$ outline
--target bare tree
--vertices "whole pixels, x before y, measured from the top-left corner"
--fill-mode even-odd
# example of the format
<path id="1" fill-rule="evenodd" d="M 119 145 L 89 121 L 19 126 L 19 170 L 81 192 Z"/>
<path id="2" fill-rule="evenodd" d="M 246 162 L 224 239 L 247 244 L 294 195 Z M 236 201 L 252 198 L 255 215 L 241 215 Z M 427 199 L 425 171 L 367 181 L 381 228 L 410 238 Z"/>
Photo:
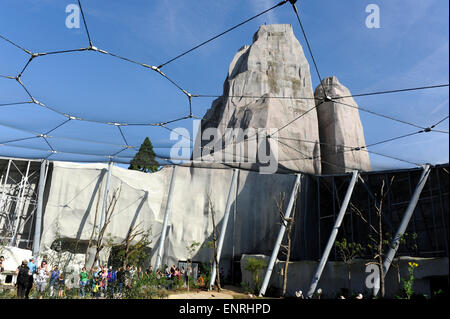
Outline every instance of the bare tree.
<path id="1" fill-rule="evenodd" d="M 354 242 L 348 242 L 346 238 L 343 238 L 342 241 L 336 241 L 335 244 L 342 259 L 346 266 L 347 275 L 348 295 L 350 296 L 352 295 L 351 282 L 351 271 L 353 262 L 355 258 L 362 255 L 364 251 L 363 247 L 361 244 Z"/>
<path id="2" fill-rule="evenodd" d="M 93 239 L 95 235 L 97 220 L 98 213 L 99 209 L 100 199 L 100 192 L 98 192 L 96 210 L 95 208 L 94 220 L 91 234 L 89 239 L 88 244 L 86 248 L 85 259 L 85 264 L 86 266 L 88 262 L 89 250 L 92 247 Z"/>
<path id="3" fill-rule="evenodd" d="M 124 256 L 123 257 L 123 267 L 125 267 L 128 263 L 130 256 L 134 255 L 134 254 L 142 252 L 142 249 L 150 245 L 151 241 L 149 238 L 151 229 L 147 231 L 141 226 L 142 222 L 141 222 L 135 226 L 130 226 L 129 231 L 128 229 L 127 235 L 123 242 L 124 249 L 123 252 Z M 135 245 L 131 245 L 139 236 L 140 238 Z"/>
<path id="4" fill-rule="evenodd" d="M 188 258 L 187 263 L 188 261 L 188 266 L 186 270 L 187 282 L 187 289 L 189 292 L 190 287 L 189 286 L 190 277 L 192 272 L 193 272 L 192 265 L 192 259 L 194 254 L 198 249 L 201 245 L 201 243 L 199 242 L 193 241 L 190 245 L 186 246 L 186 248 L 188 252 Z"/>
<path id="5" fill-rule="evenodd" d="M 221 291 L 220 276 L 220 267 L 218 257 L 218 248 L 217 244 L 219 235 L 218 234 L 217 226 L 215 220 L 215 210 L 209 193 L 208 192 L 207 197 L 208 197 L 209 209 L 211 215 L 213 230 L 213 237 L 211 242 L 210 243 L 213 249 L 213 253 L 214 259 L 216 266 L 216 279 L 217 289 L 219 293 Z"/>
<path id="6" fill-rule="evenodd" d="M 390 190 L 394 180 L 394 176 L 390 179 L 390 183 L 387 191 L 385 191 L 385 180 L 383 179 L 379 195 L 378 206 L 375 200 L 375 211 L 377 218 L 375 226 L 371 225 L 364 217 L 361 211 L 352 204 L 351 207 L 362 220 L 369 225 L 376 235 L 375 239 L 369 233 L 369 239 L 372 244 L 369 243 L 367 246 L 373 254 L 372 258 L 374 261 L 366 264 L 366 265 L 373 264 L 377 265 L 379 269 L 380 287 L 381 298 L 385 298 L 385 283 L 383 263 L 384 261 L 384 247 L 389 245 L 389 241 L 385 240 L 383 236 L 383 225 L 382 221 L 383 217 L 383 202 Z"/>
<path id="7" fill-rule="evenodd" d="M 292 240 L 291 236 L 295 220 L 296 203 L 297 193 L 294 200 L 294 205 L 292 210 L 291 217 L 286 218 L 283 210 L 283 205 L 285 198 L 285 194 L 284 192 L 280 194 L 280 198 L 277 201 L 277 207 L 282 223 L 286 223 L 286 231 L 287 245 L 280 245 L 283 249 L 283 253 L 286 257 L 283 273 L 283 281 L 282 296 L 286 295 L 287 286 L 288 268 L 290 260 L 291 248 L 292 244 Z"/>
<path id="8" fill-rule="evenodd" d="M 94 241 L 96 250 L 94 258 L 92 265 L 96 264 L 99 258 L 100 253 L 104 247 L 103 240 L 107 229 L 110 223 L 118 200 L 120 196 L 121 188 L 122 187 L 118 187 L 118 188 L 114 190 L 112 198 L 109 204 L 105 213 L 105 218 L 104 223 L 99 230 L 99 231 L 95 240 L 93 240 L 94 235 L 96 231 L 93 230 L 90 240 L 89 239 L 88 250 L 92 245 Z M 97 211 L 96 214 L 97 216 Z M 94 228 L 95 230 L 95 225 Z"/>

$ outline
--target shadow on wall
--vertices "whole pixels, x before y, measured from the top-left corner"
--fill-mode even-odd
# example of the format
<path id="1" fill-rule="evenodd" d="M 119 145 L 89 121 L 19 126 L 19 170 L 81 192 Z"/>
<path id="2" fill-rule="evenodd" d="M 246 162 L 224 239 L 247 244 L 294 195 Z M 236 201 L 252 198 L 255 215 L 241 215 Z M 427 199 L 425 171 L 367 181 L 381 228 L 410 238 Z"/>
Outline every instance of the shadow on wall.
<path id="1" fill-rule="evenodd" d="M 220 264 L 226 277 L 239 278 L 240 269 L 236 269 L 236 265 L 243 254 L 263 254 L 270 255 L 274 247 L 281 225 L 281 220 L 277 205 L 281 192 L 285 193 L 283 204 L 283 210 L 287 207 L 295 181 L 296 175 L 262 175 L 253 172 L 239 171 L 237 183 L 238 187 L 236 200 L 232 204 L 221 255 Z M 308 202 L 310 177 L 303 174 L 296 202 L 296 220 L 293 233 L 292 258 L 299 258 L 299 252 L 295 252 L 295 247 L 300 247 L 303 236 L 295 233 L 301 233 L 303 229 L 308 227 L 304 224 L 306 220 L 304 214 L 306 206 Z M 208 200 L 205 196 L 204 205 L 204 214 L 209 220 L 209 226 L 207 230 L 207 237 L 201 244 L 201 249 L 194 255 L 193 260 L 205 263 L 207 267 L 211 267 L 214 257 L 211 215 Z M 218 238 L 223 225 L 223 217 L 217 223 Z M 228 196 L 228 189 L 224 190 Z M 220 212 L 221 217 L 225 212 Z M 245 174 L 243 179 L 241 174 Z M 225 210 L 225 207 L 219 209 Z"/>

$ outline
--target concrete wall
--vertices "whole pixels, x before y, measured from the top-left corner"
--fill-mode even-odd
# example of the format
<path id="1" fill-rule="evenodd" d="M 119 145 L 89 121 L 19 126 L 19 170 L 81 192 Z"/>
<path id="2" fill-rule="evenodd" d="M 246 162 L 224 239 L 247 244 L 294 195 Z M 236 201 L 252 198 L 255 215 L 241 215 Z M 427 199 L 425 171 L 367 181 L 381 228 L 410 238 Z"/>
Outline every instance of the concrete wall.
<path id="1" fill-rule="evenodd" d="M 424 258 L 400 257 L 400 277 L 406 279 L 409 277 L 408 268 L 408 262 L 412 261 L 419 264 L 414 273 L 416 279 L 414 285 L 414 292 L 430 296 L 430 276 L 449 276 L 449 262 L 448 258 Z M 347 272 L 345 263 L 337 261 L 330 261 L 326 264 L 317 288 L 322 288 L 323 294 L 330 298 L 335 298 L 342 293 L 342 289 L 348 288 Z M 306 295 L 318 265 L 317 261 L 299 261 L 290 263 L 288 269 L 287 296 L 294 296 L 296 291 L 300 290 Z M 368 273 L 365 273 L 367 260 L 358 259 L 353 263 L 351 273 L 352 275 L 351 286 L 353 293 L 362 293 L 366 296 L 370 296 L 371 290 L 367 288 L 365 284 Z M 277 260 L 275 265 L 273 271 L 266 295 L 273 295 L 277 296 L 281 295 L 283 284 L 282 270 L 285 262 Z M 391 298 L 395 298 L 399 293 L 401 287 L 398 283 L 398 270 L 392 265 L 386 276 L 386 297 Z M 249 271 L 245 270 L 245 264 L 249 258 L 259 258 L 264 259 L 268 262 L 270 257 L 262 255 L 243 255 L 241 261 L 242 281 L 254 285 L 252 275 Z M 265 270 L 260 272 L 261 281 L 264 275 Z"/>

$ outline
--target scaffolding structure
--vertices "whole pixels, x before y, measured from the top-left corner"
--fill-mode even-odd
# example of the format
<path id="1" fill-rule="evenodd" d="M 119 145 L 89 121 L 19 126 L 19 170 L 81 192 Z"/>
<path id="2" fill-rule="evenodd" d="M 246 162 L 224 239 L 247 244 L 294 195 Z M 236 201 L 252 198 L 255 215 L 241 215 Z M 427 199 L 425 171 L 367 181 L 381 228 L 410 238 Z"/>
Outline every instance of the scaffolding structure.
<path id="1" fill-rule="evenodd" d="M 390 233 L 393 237 L 400 224 L 412 197 L 415 187 L 420 181 L 422 168 L 393 170 L 379 172 L 367 172 L 361 174 L 360 181 L 355 188 L 351 203 L 354 204 L 347 210 L 340 234 L 338 239 L 346 238 L 349 242 L 367 243 L 369 234 L 374 235 L 372 226 L 376 221 L 375 209 L 378 204 L 381 186 L 384 180 L 386 195 L 383 205 L 382 215 L 384 232 Z M 448 206 L 449 196 L 449 164 L 433 166 L 416 206 L 406 231 L 410 235 L 415 234 L 414 238 L 409 236 L 410 242 L 399 247 L 398 254 L 419 257 L 440 257 L 449 256 L 448 244 L 449 216 Z M 315 226 L 316 247 L 308 247 L 309 258 L 318 259 L 323 253 L 327 238 L 334 224 L 350 177 L 346 175 L 315 176 L 316 191 Z M 330 256 L 330 260 L 339 260 L 339 255 L 335 248 Z M 364 221 L 359 214 L 363 215 Z M 388 187 L 391 181 L 392 185 Z"/>
<path id="2" fill-rule="evenodd" d="M 35 221 L 36 211 L 38 207 L 38 186 L 40 175 L 41 161 L 35 160 L 27 160 L 11 158 L 7 159 L 0 158 L 0 240 L 2 244 L 27 249 L 31 249 L 33 244 L 33 235 L 35 227 Z"/>

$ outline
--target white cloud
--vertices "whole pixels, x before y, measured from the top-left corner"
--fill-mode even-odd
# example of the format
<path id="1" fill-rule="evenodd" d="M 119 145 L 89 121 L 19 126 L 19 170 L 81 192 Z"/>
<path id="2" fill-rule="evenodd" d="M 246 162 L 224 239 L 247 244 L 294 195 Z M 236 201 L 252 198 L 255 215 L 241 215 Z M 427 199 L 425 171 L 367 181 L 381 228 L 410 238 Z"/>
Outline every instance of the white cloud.
<path id="1" fill-rule="evenodd" d="M 250 3 L 252 8 L 255 15 L 260 13 L 272 7 L 276 4 L 274 1 L 270 0 L 251 0 Z M 278 23 L 278 19 L 275 10 L 271 10 L 258 18 L 259 22 L 263 24 L 263 23 L 272 24 L 276 24 Z"/>

